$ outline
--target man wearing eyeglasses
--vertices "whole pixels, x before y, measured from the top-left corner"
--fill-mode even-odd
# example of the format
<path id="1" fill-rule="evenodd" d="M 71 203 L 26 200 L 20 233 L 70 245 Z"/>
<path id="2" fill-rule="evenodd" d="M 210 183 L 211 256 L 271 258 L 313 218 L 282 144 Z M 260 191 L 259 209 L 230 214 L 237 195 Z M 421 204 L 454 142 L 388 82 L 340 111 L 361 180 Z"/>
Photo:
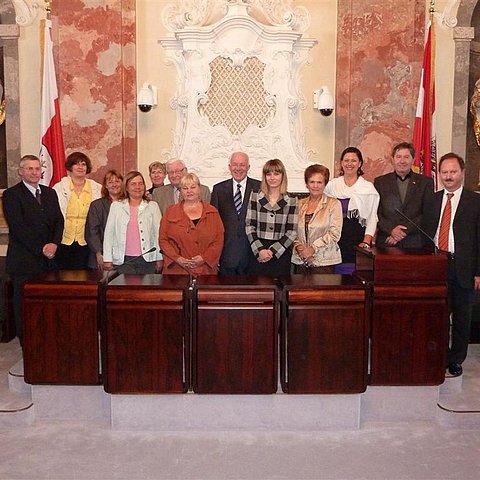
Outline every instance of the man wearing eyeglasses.
<path id="1" fill-rule="evenodd" d="M 170 159 L 166 164 L 167 177 L 169 178 L 170 184 L 155 188 L 152 195 L 152 199 L 158 203 L 163 217 L 167 208 L 172 205 L 182 201 L 180 185 L 180 181 L 187 172 L 187 168 L 183 160 L 177 159 Z M 211 194 L 209 188 L 204 185 L 200 185 L 202 202 L 210 203 Z"/>

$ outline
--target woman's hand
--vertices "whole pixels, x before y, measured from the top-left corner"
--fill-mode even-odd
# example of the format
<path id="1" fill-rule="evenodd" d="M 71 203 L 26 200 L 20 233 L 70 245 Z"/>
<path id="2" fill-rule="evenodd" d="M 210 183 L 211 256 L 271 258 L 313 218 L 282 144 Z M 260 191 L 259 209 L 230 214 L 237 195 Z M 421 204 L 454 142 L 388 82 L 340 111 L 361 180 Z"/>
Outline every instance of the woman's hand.
<path id="1" fill-rule="evenodd" d="M 306 246 L 303 250 L 300 256 L 301 257 L 303 261 L 308 262 L 309 259 L 313 260 L 313 257 L 315 253 L 315 249 L 314 248 L 310 246 Z"/>
<path id="2" fill-rule="evenodd" d="M 176 262 L 185 269 L 189 270 L 191 268 L 190 265 L 190 260 L 185 258 L 181 256 L 177 258 Z"/>
<path id="3" fill-rule="evenodd" d="M 192 257 L 189 262 L 190 264 L 190 268 L 197 268 L 205 264 L 205 261 L 201 255 L 197 255 L 193 257 Z"/>
<path id="4" fill-rule="evenodd" d="M 105 271 L 109 271 L 112 270 L 113 266 L 113 263 L 111 262 L 104 262 L 103 264 L 103 268 Z"/>
<path id="5" fill-rule="evenodd" d="M 265 263 L 269 261 L 273 258 L 273 253 L 272 251 L 268 249 L 263 249 L 265 250 L 260 250 L 259 254 L 257 259 L 259 263 Z"/>
<path id="6" fill-rule="evenodd" d="M 104 266 L 103 256 L 101 252 L 97 252 L 96 255 L 97 267 L 99 271 L 103 270 Z"/>

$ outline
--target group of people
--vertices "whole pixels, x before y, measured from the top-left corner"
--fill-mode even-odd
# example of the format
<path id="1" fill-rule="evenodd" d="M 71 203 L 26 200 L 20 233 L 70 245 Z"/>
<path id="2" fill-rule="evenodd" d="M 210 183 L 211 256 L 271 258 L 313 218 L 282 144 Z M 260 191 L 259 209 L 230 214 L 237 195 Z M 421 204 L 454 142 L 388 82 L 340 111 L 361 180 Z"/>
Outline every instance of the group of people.
<path id="1" fill-rule="evenodd" d="M 392 154 L 393 172 L 377 177 L 373 184 L 363 178 L 363 156 L 357 147 L 347 147 L 340 156 L 340 176 L 331 180 L 329 169 L 319 164 L 309 165 L 303 173 L 308 195 L 300 199 L 288 193 L 287 171 L 281 160 L 272 158 L 263 165 L 261 182 L 249 177 L 249 156 L 243 152 L 232 152 L 228 166 L 231 177 L 215 185 L 211 193 L 180 159 L 152 163 L 148 169 L 153 186 L 148 189 L 142 174 L 137 171 L 128 172 L 124 177 L 116 170 L 107 171 L 101 185 L 86 177 L 92 169 L 90 159 L 81 152 L 71 153 L 66 160 L 67 176 L 51 189 L 40 185 L 41 167 L 38 157 L 27 155 L 21 159 L 19 168 L 20 183 L 4 191 L 3 206 L 10 233 L 6 270 L 12 277 L 17 332 L 21 332 L 21 285 L 34 275 L 55 268 L 117 270 L 121 273 L 206 274 L 236 275 L 255 274 L 277 277 L 289 273 L 337 273 L 350 274 L 355 270 L 355 247 L 369 249 L 374 241 L 382 247 L 419 248 L 430 243 L 449 253 L 449 304 L 453 314 L 453 340 L 449 354 L 448 367 L 452 375 L 462 374 L 461 365 L 467 353 L 471 308 L 474 290 L 480 288 L 480 196 L 463 188 L 465 163 L 462 158 L 453 153 L 446 154 L 439 160 L 438 169 L 445 190 L 434 193 L 433 180 L 412 171 L 415 154 L 412 144 L 402 142 L 394 147 Z M 169 184 L 162 184 L 168 176 Z"/>

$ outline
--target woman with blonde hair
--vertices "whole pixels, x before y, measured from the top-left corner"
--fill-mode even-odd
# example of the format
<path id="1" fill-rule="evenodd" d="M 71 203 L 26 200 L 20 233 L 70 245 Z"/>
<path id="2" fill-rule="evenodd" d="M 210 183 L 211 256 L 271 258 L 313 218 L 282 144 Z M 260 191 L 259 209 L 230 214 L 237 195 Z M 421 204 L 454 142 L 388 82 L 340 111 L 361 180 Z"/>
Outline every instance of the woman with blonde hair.
<path id="1" fill-rule="evenodd" d="M 179 182 L 182 200 L 178 203 L 168 207 L 161 222 L 159 243 L 165 255 L 165 261 L 164 274 L 183 274 L 190 273 L 195 276 L 210 274 L 217 274 L 219 261 L 223 246 L 224 236 L 224 227 L 217 209 L 211 205 L 202 201 L 199 177 L 192 173 L 186 173 Z"/>
<path id="2" fill-rule="evenodd" d="M 124 178 L 124 190 L 120 200 L 112 203 L 106 224 L 103 247 L 104 270 L 111 270 L 114 266 L 121 273 L 132 273 L 139 274 L 158 273 L 162 271 L 163 262 L 158 243 L 158 234 L 161 217 L 160 210 L 156 202 L 148 200 L 146 196 L 146 187 L 144 179 L 141 173 L 137 171 L 131 171 Z"/>
<path id="3" fill-rule="evenodd" d="M 262 178 L 260 192 L 252 192 L 247 209 L 246 220 L 246 232 L 254 257 L 250 264 L 249 273 L 276 277 L 281 275 L 290 273 L 290 267 L 292 251 L 292 245 L 296 237 L 297 211 L 297 199 L 288 195 L 287 190 L 288 181 L 284 164 L 278 159 L 273 159 L 266 162 L 262 170 Z"/>

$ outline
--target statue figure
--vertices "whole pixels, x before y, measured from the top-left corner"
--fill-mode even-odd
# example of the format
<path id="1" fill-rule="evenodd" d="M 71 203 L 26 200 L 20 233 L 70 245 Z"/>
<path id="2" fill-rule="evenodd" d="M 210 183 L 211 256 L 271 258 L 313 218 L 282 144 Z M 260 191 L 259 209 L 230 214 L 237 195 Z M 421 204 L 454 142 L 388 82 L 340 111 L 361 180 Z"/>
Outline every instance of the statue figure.
<path id="1" fill-rule="evenodd" d="M 473 127 L 477 143 L 480 147 L 480 79 L 478 79 L 475 84 L 475 88 L 470 103 L 470 112 L 472 116 Z"/>

